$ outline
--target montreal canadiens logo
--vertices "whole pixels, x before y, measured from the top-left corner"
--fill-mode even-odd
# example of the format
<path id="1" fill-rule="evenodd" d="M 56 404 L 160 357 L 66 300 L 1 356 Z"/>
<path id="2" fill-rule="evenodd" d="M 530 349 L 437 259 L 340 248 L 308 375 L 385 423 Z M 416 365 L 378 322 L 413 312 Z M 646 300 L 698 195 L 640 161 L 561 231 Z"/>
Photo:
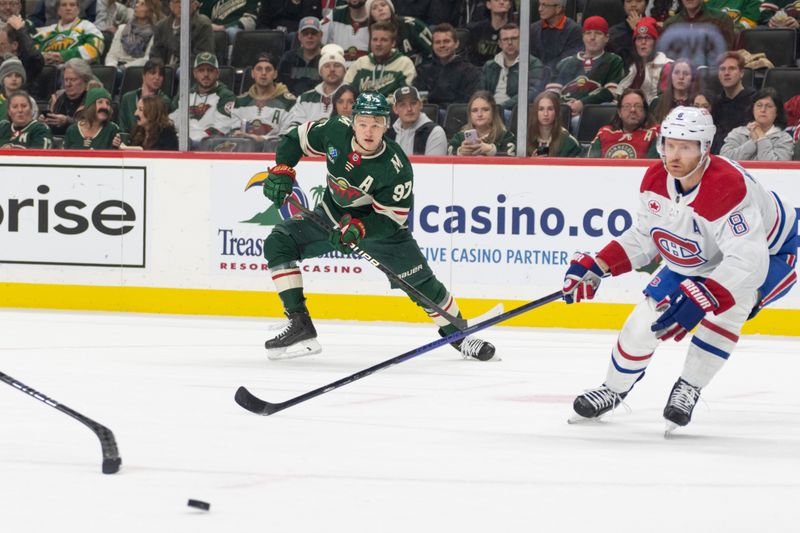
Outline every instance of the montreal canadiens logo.
<path id="1" fill-rule="evenodd" d="M 675 235 L 661 228 L 654 228 L 651 232 L 651 236 L 656 246 L 664 258 L 673 264 L 684 267 L 695 267 L 704 264 L 708 260 L 701 256 L 702 251 L 698 243 Z"/>
<path id="2" fill-rule="evenodd" d="M 661 206 L 659 202 L 655 199 L 651 199 L 648 203 L 648 207 L 651 212 L 655 214 L 660 214 L 661 210 Z"/>

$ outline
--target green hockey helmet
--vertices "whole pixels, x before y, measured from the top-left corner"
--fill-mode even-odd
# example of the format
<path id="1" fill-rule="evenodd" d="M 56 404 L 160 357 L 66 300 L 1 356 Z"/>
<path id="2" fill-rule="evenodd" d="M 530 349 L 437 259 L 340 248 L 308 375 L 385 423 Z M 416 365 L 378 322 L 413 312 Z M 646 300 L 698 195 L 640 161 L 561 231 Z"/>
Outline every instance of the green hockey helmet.
<path id="1" fill-rule="evenodd" d="M 390 114 L 390 107 L 386 99 L 382 94 L 375 92 L 365 92 L 358 95 L 352 110 L 353 117 L 360 115 L 381 117 L 379 116 L 387 117 L 387 121 Z"/>

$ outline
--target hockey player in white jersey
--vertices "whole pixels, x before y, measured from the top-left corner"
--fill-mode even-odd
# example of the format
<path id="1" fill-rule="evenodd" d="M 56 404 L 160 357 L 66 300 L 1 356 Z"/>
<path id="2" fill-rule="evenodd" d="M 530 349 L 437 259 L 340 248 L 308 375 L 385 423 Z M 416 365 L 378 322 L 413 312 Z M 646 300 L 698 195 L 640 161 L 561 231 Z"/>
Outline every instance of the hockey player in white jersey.
<path id="1" fill-rule="evenodd" d="M 628 317 L 613 349 L 605 383 L 578 396 L 573 405 L 578 420 L 598 418 L 615 408 L 643 376 L 659 341 L 682 339 L 695 328 L 681 374 L 670 393 L 663 414 L 667 424 L 666 434 L 689 423 L 701 391 L 722 367 L 736 346 L 743 323 L 765 306 L 785 295 L 796 282 L 795 262 L 797 251 L 796 211 L 773 192 L 767 191 L 741 166 L 725 158 L 709 154 L 716 129 L 707 110 L 678 106 L 663 120 L 658 148 L 662 161 L 648 169 L 640 186 L 640 203 L 636 224 L 594 256 L 578 253 L 569 264 L 562 291 L 567 304 L 593 298 L 603 276 L 615 276 L 645 266 L 660 254 L 664 266 L 656 272 L 644 292 L 645 298 Z"/>

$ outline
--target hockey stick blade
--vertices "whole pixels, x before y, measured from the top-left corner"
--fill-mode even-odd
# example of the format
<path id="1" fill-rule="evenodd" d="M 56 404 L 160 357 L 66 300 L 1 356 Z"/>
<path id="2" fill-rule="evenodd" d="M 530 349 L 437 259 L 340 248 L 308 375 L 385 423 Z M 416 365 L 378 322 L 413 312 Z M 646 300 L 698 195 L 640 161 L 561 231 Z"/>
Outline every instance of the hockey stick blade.
<path id="1" fill-rule="evenodd" d="M 493 307 L 493 308 L 479 316 L 471 318 L 466 320 L 468 327 L 473 326 L 502 314 L 504 310 L 504 305 L 501 303 L 499 303 Z"/>
<path id="2" fill-rule="evenodd" d="M 121 464 L 121 458 L 118 451 L 117 443 L 112 431 L 105 426 L 95 421 L 27 386 L 8 375 L 0 372 L 0 380 L 69 416 L 82 423 L 95 433 L 100 441 L 103 458 L 102 467 L 103 474 L 113 474 L 119 471 Z"/>
<path id="3" fill-rule="evenodd" d="M 273 403 L 265 401 L 252 394 L 243 386 L 238 389 L 235 395 L 235 402 L 245 409 L 256 414 L 268 416 L 366 377 L 376 372 L 403 362 L 428 352 L 439 347 L 459 340 L 467 336 L 562 298 L 562 294 L 560 290 L 542 298 L 528 303 L 457 332 L 406 352 L 402 354 L 323 386 L 283 402 Z"/>

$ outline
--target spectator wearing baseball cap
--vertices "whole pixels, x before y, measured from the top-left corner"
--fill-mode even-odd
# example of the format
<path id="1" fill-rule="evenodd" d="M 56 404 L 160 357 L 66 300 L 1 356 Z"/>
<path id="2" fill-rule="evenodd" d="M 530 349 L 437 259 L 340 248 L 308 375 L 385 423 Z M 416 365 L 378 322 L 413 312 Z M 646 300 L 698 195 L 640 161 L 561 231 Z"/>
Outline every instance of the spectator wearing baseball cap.
<path id="1" fill-rule="evenodd" d="M 444 129 L 433 121 L 422 111 L 423 105 L 418 90 L 414 87 L 403 87 L 396 90 L 393 96 L 394 102 L 393 111 L 398 117 L 387 132 L 386 136 L 398 143 L 407 155 L 447 155 L 447 138 Z"/>
<path id="2" fill-rule="evenodd" d="M 231 115 L 233 136 L 248 137 L 257 141 L 266 142 L 277 138 L 287 122 L 290 110 L 296 101 L 295 95 L 291 94 L 286 85 L 280 82 L 276 83 L 277 75 L 277 65 L 275 59 L 268 54 L 260 54 L 256 59 L 251 69 L 251 75 L 254 82 L 247 92 L 236 99 Z"/>
<path id="3" fill-rule="evenodd" d="M 650 17 L 643 17 L 637 23 L 633 32 L 632 39 L 635 45 L 635 61 L 631 64 L 629 72 L 619 83 L 614 93 L 618 99 L 627 88 L 641 89 L 644 94 L 648 104 L 652 103 L 660 93 L 664 91 L 669 81 L 670 65 L 673 61 L 662 52 L 656 50 L 656 42 L 660 34 L 656 20 Z"/>
<path id="4" fill-rule="evenodd" d="M 546 89 L 560 92 L 562 101 L 571 107 L 573 117 L 579 116 L 585 104 L 599 104 L 613 101 L 616 88 L 623 75 L 624 70 L 622 60 L 618 55 L 604 50 L 608 40 L 608 23 L 602 16 L 587 17 L 583 24 L 583 36 L 584 50 L 559 62 L 552 80 Z M 577 120 L 573 120 L 573 126 L 577 128 Z"/>
<path id="5" fill-rule="evenodd" d="M 330 116 L 333 109 L 333 95 L 342 84 L 346 71 L 345 60 L 340 47 L 334 44 L 324 46 L 319 62 L 319 73 L 321 80 L 314 88 L 301 94 L 291 110 L 284 129 L 281 133 L 286 133 L 290 128 L 311 121 L 315 121 Z"/>
<path id="6" fill-rule="evenodd" d="M 278 67 L 278 79 L 287 86 L 293 94 L 298 95 L 312 89 L 320 81 L 319 66 L 319 59 L 322 53 L 321 43 L 323 34 L 320 20 L 312 15 L 301 19 L 298 27 L 297 40 L 300 45 L 285 52 L 280 59 Z"/>
<path id="7" fill-rule="evenodd" d="M 189 137 L 193 148 L 197 148 L 202 140 L 207 137 L 227 134 L 231 127 L 231 112 L 233 108 L 235 97 L 231 90 L 218 81 L 219 75 L 218 59 L 212 52 L 201 52 L 196 57 L 193 64 L 193 73 L 195 84 L 191 89 L 189 96 Z M 179 94 L 172 101 L 172 111 L 170 118 L 179 130 L 179 121 L 178 110 Z"/>

